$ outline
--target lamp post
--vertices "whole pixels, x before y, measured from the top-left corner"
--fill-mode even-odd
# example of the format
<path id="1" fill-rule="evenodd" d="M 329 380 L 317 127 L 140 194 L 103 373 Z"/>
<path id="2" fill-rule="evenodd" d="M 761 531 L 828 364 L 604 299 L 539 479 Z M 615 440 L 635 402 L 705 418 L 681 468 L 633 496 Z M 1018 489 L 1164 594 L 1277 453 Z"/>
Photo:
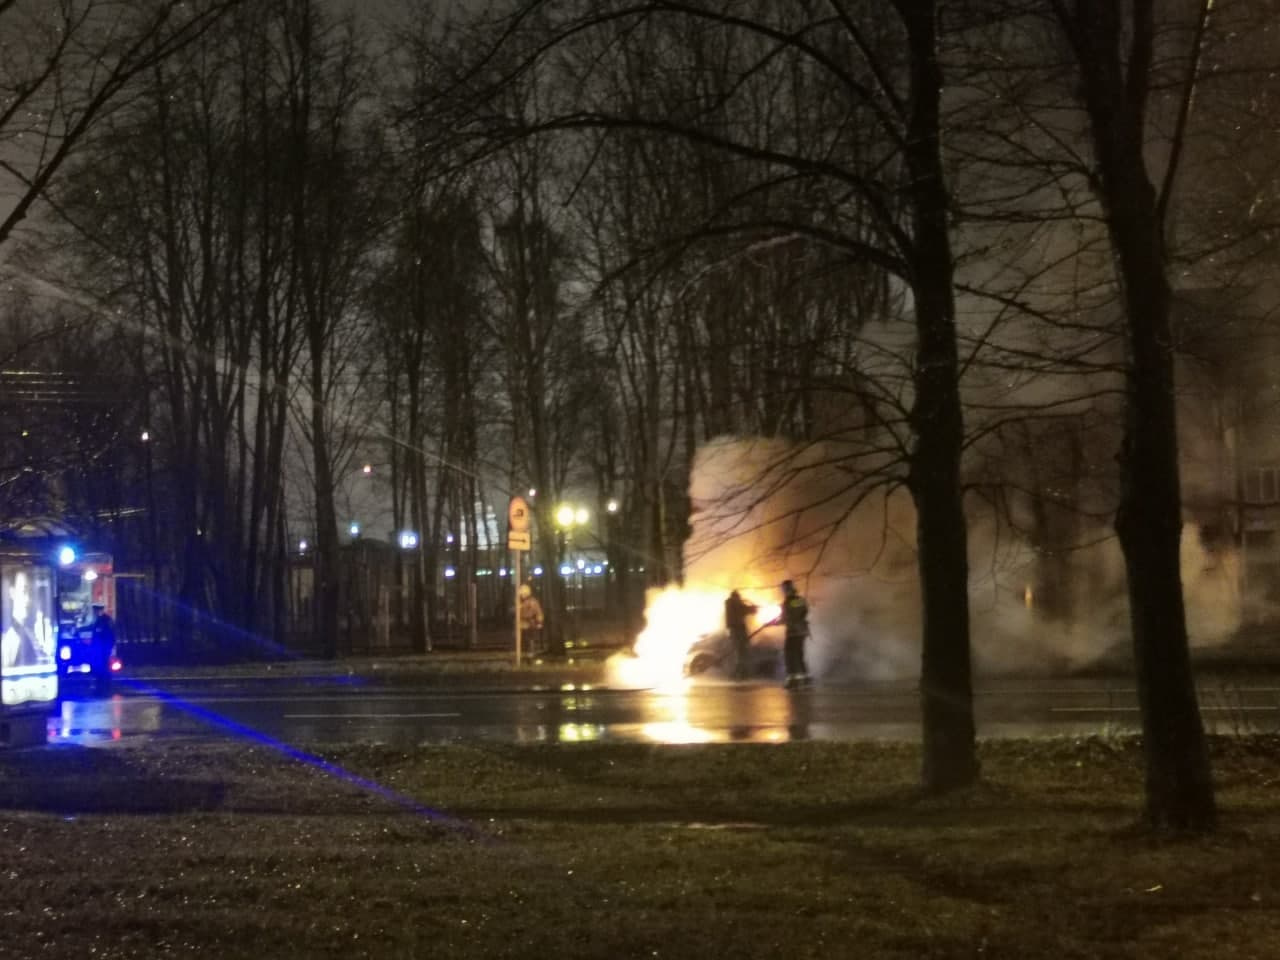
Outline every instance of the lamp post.
<path id="1" fill-rule="evenodd" d="M 151 570 L 151 579 L 148 604 L 148 629 L 153 639 L 162 633 L 159 621 L 161 616 L 158 598 L 160 591 L 160 565 L 158 545 L 158 522 L 156 514 L 156 501 L 153 477 L 153 459 L 152 434 L 148 427 L 144 427 L 140 433 L 144 462 L 147 520 L 146 524 L 148 557 Z"/>
<path id="2" fill-rule="evenodd" d="M 621 506 L 617 497 L 609 497 L 604 505 L 605 515 L 602 519 L 603 531 L 603 545 L 605 556 L 605 563 L 603 571 L 603 601 L 607 616 L 611 618 L 616 616 L 621 585 L 618 578 L 618 567 L 616 553 L 616 548 L 619 541 L 618 532 Z"/>
<path id="3" fill-rule="evenodd" d="M 556 581 L 559 592 L 559 607 L 561 614 L 566 612 L 566 591 L 565 556 L 567 544 L 574 528 L 585 528 L 590 520 L 590 512 L 585 506 L 563 503 L 557 508 L 555 516 L 557 531 Z M 577 602 L 573 607 L 572 640 L 577 640 Z"/>

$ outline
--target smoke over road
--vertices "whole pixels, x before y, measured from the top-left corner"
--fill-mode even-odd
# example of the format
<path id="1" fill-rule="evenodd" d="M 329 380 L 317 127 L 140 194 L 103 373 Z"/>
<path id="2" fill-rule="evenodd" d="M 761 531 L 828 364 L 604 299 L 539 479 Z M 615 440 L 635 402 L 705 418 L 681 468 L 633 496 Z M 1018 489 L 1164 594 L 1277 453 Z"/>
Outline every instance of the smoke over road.
<path id="1" fill-rule="evenodd" d="M 700 635 L 722 628 L 724 598 L 735 587 L 756 603 L 776 603 L 781 579 L 794 579 L 811 604 L 810 670 L 831 679 L 892 679 L 918 676 L 920 652 L 920 598 L 916 564 L 915 510 L 902 486 L 858 487 L 848 467 L 848 451 L 835 442 L 792 446 L 776 440 L 721 439 L 701 449 L 691 474 L 692 534 L 685 545 L 686 585 L 650 592 L 645 629 L 635 644 L 636 659 L 621 667 L 628 682 L 645 685 L 678 684 L 688 648 Z M 1051 562 L 1020 533 L 1017 522 L 971 496 L 968 507 L 972 643 L 976 673 L 1052 672 L 1086 665 L 1113 651 L 1128 654 L 1128 630 L 1123 559 L 1112 531 L 1100 523 L 1082 527 L 1069 549 L 1058 548 Z M 1199 528 L 1188 523 L 1183 532 L 1182 569 L 1192 644 L 1223 643 L 1240 625 L 1238 557 L 1231 548 L 1205 549 Z M 1055 594 L 1054 604 L 1042 603 L 1040 592 Z"/>

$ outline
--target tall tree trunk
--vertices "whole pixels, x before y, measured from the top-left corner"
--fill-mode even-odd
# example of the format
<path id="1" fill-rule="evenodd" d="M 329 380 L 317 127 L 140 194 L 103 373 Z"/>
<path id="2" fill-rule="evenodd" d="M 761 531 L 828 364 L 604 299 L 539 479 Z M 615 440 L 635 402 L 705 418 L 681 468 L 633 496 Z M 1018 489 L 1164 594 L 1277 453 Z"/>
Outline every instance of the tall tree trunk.
<path id="1" fill-rule="evenodd" d="M 1211 772 L 1191 666 L 1180 567 L 1181 509 L 1173 371 L 1168 314 L 1169 291 L 1158 252 L 1121 226 L 1113 234 L 1124 277 L 1131 354 L 1125 439 L 1121 462 L 1121 499 L 1115 524 L 1126 563 L 1134 651 L 1146 757 L 1146 814 L 1152 825 L 1180 829 L 1211 828 L 1216 817 Z M 1117 206 L 1145 207 L 1142 189 L 1125 190 L 1116 198 Z M 1153 196 L 1148 184 L 1145 197 Z"/>
<path id="2" fill-rule="evenodd" d="M 422 426 L 420 383 L 421 372 L 417 364 L 412 364 L 409 374 L 407 425 L 409 440 L 405 467 L 409 474 L 409 524 L 418 537 L 418 547 L 406 556 L 410 575 L 408 589 L 410 644 L 414 653 L 426 653 L 429 649 L 429 623 L 424 575 L 425 556 L 430 545 L 427 535 L 428 501 L 425 458 L 426 439 Z"/>
<path id="3" fill-rule="evenodd" d="M 918 563 L 922 594 L 922 659 L 921 682 L 923 750 L 922 783 L 926 790 L 945 790 L 970 784 L 978 777 L 972 690 L 969 625 L 967 539 L 960 474 L 963 434 L 953 290 L 954 261 L 949 233 L 948 202 L 939 138 L 942 77 L 937 55 L 937 4 L 900 0 L 898 7 L 907 32 L 910 62 L 910 104 L 905 157 L 911 181 L 909 193 L 914 228 L 911 263 L 917 337 L 914 405 L 911 414 L 915 443 L 911 456 L 909 483 L 918 515 Z"/>
<path id="4" fill-rule="evenodd" d="M 1146 765 L 1146 814 L 1152 826 L 1179 829 L 1209 829 L 1217 820 L 1212 777 L 1191 666 L 1180 568 L 1181 506 L 1173 355 L 1169 313 L 1171 298 L 1166 269 L 1162 219 L 1156 192 L 1145 162 L 1146 109 L 1155 32 L 1150 2 L 1133 2 L 1129 25 L 1117 0 L 1080 0 L 1074 22 L 1067 16 L 1064 24 L 1072 28 L 1099 175 L 1094 184 L 1104 206 L 1121 285 L 1127 324 L 1127 409 L 1121 463 L 1121 499 L 1115 522 L 1125 560 Z M 1130 50 L 1127 64 L 1120 53 L 1122 43 Z"/>
<path id="5" fill-rule="evenodd" d="M 324 393 L 323 343 L 313 343 L 311 363 L 312 429 L 316 533 L 316 549 L 314 557 L 315 633 L 323 656 L 333 659 L 337 654 L 339 599 L 338 544 L 333 475 L 323 397 Z"/>

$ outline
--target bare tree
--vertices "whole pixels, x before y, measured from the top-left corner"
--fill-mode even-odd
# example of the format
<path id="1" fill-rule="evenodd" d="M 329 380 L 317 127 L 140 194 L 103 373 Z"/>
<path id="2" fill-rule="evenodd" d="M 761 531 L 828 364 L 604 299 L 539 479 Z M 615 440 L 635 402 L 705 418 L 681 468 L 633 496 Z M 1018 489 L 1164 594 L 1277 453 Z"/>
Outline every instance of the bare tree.
<path id="1" fill-rule="evenodd" d="M 281 54 L 287 73 L 288 134 L 285 146 L 291 171 L 289 224 L 294 258 L 290 280 L 297 288 L 307 363 L 307 415 L 299 420 L 309 445 L 315 530 L 313 627 L 321 651 L 330 657 L 337 653 L 340 588 L 335 478 L 344 461 L 336 414 L 342 393 L 358 388 L 340 377 L 346 355 L 339 332 L 356 320 L 372 245 L 380 230 L 378 178 L 376 172 L 377 146 L 360 114 L 371 89 L 368 63 L 351 20 L 333 20 L 316 0 L 299 0 L 281 6 Z"/>
<path id="2" fill-rule="evenodd" d="M 1154 825 L 1192 830 L 1210 827 L 1216 818 L 1212 781 L 1191 669 L 1179 558 L 1182 522 L 1171 310 L 1165 223 L 1181 145 L 1182 121 L 1178 121 L 1163 177 L 1153 172 L 1147 157 L 1149 117 L 1154 91 L 1159 15 L 1154 0 L 1118 3 L 1113 0 L 1054 0 L 1050 7 L 1074 58 L 1095 162 L 1094 188 L 1101 202 L 1116 261 L 1127 332 L 1127 413 L 1122 455 L 1122 491 L 1116 523 L 1128 575 L 1130 610 L 1147 764 L 1146 814 Z M 1198 7 L 1187 53 L 1182 98 L 1185 105 L 1194 89 L 1203 33 L 1213 3 L 1205 0 Z"/>
<path id="3" fill-rule="evenodd" d="M 843 2 L 723 5 L 697 2 L 635 2 L 582 7 L 547 1 L 520 5 L 501 50 L 526 42 L 514 71 L 528 70 L 554 53 L 572 58 L 576 39 L 618 26 L 606 58 L 650 21 L 664 19 L 696 29 L 732 33 L 746 39 L 727 98 L 745 96 L 789 69 L 806 73 L 825 124 L 774 130 L 719 122 L 726 93 L 695 98 L 680 110 L 660 112 L 654 101 L 620 105 L 590 100 L 591 85 L 575 84 L 575 95 L 538 117 L 516 116 L 496 125 L 497 132 L 524 136 L 557 130 L 641 130 L 731 156 L 745 182 L 737 196 L 756 196 L 782 185 L 800 185 L 825 202 L 771 208 L 766 215 L 726 216 L 718 225 L 722 234 L 798 235 L 890 272 L 911 290 L 915 342 L 910 423 L 913 438 L 904 479 L 918 511 L 919 563 L 924 609 L 921 693 L 925 750 L 922 777 L 927 789 L 946 789 L 972 782 L 978 773 L 972 705 L 965 522 L 960 481 L 963 434 L 950 229 L 951 198 L 943 165 L 938 5 L 931 3 L 894 2 L 892 21 L 873 5 Z M 512 75 L 494 56 L 459 83 L 478 95 L 508 86 Z M 495 100 L 466 117 L 472 129 L 490 137 L 495 131 Z M 663 58 L 651 56 L 646 62 L 656 71 Z"/>
<path id="4" fill-rule="evenodd" d="M 12 205 L 0 221 L 0 244 L 6 241 L 49 187 L 57 173 L 101 121 L 120 106 L 137 80 L 198 39 L 240 0 L 163 0 L 154 3 L 123 0 L 63 0 L 53 3 L 6 0 L 0 6 L 0 34 L 10 38 L 0 59 L 0 141 L 6 148 L 0 167 L 11 177 Z"/>

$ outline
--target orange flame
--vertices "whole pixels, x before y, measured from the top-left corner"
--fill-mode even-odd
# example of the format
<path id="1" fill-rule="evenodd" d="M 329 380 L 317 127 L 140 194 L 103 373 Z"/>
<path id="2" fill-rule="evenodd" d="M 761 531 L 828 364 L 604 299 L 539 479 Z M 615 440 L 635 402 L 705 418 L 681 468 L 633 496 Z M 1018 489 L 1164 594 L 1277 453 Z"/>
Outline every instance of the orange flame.
<path id="1" fill-rule="evenodd" d="M 685 663 L 691 648 L 701 637 L 724 629 L 724 605 L 728 594 L 721 587 L 685 586 L 651 590 L 648 595 L 645 615 L 646 625 L 633 644 L 633 655 L 619 655 L 609 662 L 614 684 L 628 687 L 676 690 L 686 686 Z M 778 604 L 758 604 L 755 625 L 762 625 L 777 617 L 780 611 Z M 744 598 L 750 603 L 755 601 L 743 591 Z"/>

